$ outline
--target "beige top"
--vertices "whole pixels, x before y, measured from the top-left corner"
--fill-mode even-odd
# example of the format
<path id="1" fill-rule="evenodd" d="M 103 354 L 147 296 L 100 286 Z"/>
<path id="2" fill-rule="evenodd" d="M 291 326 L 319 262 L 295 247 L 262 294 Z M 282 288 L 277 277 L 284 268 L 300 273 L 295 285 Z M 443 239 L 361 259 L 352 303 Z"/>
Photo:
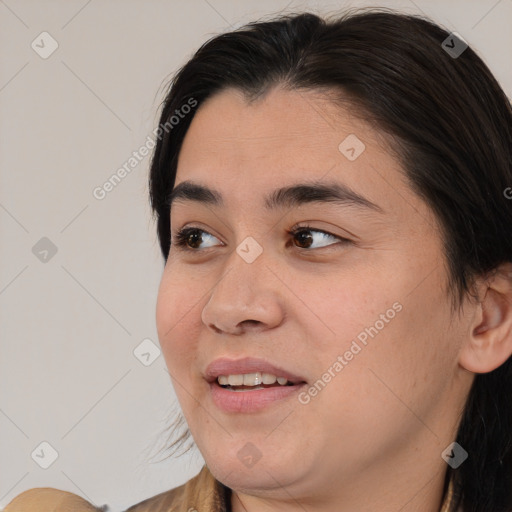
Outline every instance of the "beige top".
<path id="1" fill-rule="evenodd" d="M 188 512 L 192 511 L 209 512 L 231 512 L 231 490 L 216 480 L 205 464 L 197 475 L 184 484 L 180 486 L 152 497 L 128 508 L 125 512 Z M 12 500 L 3 511 L 6 512 L 111 512 L 108 507 L 97 508 L 82 498 L 72 493 L 52 488 L 33 488 L 22 493 Z M 453 497 L 453 491 L 451 483 L 442 505 L 440 512 L 452 512 L 449 505 Z"/>

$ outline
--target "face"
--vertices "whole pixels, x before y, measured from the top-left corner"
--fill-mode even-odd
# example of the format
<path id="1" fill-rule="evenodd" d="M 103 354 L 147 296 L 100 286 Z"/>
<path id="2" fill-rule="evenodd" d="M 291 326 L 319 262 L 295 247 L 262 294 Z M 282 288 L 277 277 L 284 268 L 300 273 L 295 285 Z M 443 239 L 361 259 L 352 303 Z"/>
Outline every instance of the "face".
<path id="1" fill-rule="evenodd" d="M 421 473 L 444 469 L 440 453 L 454 438 L 458 413 L 468 387 L 456 359 L 469 319 L 463 314 L 452 318 L 440 232 L 431 211 L 410 189 L 398 162 L 386 148 L 382 134 L 314 91 L 292 92 L 277 88 L 250 105 L 237 90 L 222 91 L 200 107 L 187 133 L 179 157 L 175 188 L 186 181 L 217 191 L 218 202 L 204 200 L 205 196 L 178 194 L 171 207 L 171 231 L 174 238 L 161 281 L 157 304 L 157 332 L 178 399 L 196 444 L 216 479 L 246 495 L 315 500 L 319 495 L 334 495 L 344 482 L 355 493 L 364 479 L 376 484 L 409 470 L 411 481 Z M 258 373 L 287 377 L 294 385 L 222 388 L 212 377 Z M 276 190 L 302 186 L 338 186 L 338 200 L 323 190 L 287 191 L 268 199 Z M 175 245 L 178 230 L 190 228 L 182 246 Z M 246 377 L 247 386 L 258 384 L 257 375 Z M 241 384 L 239 377 L 228 377 L 229 385 Z"/>

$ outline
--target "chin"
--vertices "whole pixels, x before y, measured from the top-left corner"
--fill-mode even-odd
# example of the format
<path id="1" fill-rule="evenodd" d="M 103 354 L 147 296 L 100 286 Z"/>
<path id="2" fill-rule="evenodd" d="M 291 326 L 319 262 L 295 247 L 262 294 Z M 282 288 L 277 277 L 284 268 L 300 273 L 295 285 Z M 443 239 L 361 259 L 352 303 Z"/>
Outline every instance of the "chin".
<path id="1" fill-rule="evenodd" d="M 297 480 L 298 476 L 290 474 L 290 468 L 282 469 L 269 468 L 262 463 L 260 467 L 259 463 L 251 469 L 239 469 L 238 464 L 235 469 L 232 464 L 228 462 L 218 466 L 220 473 L 218 474 L 209 466 L 214 476 L 226 486 L 236 491 L 257 496 L 267 496 L 276 493 L 276 495 L 282 493 L 283 487 L 287 487 Z"/>
<path id="2" fill-rule="evenodd" d="M 254 494 L 259 490 L 269 491 L 273 489 L 280 490 L 285 486 L 289 485 L 301 478 L 301 472 L 305 471 L 303 454 L 296 460 L 292 457 L 286 458 L 286 450 L 267 445 L 262 441 L 256 444 L 249 441 L 238 443 L 231 441 L 229 448 L 219 445 L 204 458 L 209 469 L 216 478 L 229 488 L 239 491 L 247 490 Z M 233 448 L 235 443 L 237 448 Z"/>

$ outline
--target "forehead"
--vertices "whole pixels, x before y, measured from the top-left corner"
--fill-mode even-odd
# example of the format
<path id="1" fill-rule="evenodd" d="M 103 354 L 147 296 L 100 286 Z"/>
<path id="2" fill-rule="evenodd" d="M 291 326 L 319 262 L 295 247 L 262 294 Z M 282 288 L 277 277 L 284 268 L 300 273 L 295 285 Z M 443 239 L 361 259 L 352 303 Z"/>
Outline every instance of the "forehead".
<path id="1" fill-rule="evenodd" d="M 379 134 L 352 114 L 349 107 L 343 108 L 335 104 L 318 91 L 290 91 L 275 87 L 262 97 L 250 104 L 241 91 L 234 89 L 226 89 L 209 99 L 200 107 L 193 120 L 186 136 L 180 157 L 185 157 L 184 153 L 188 153 L 188 146 L 193 145 L 193 155 L 186 155 L 188 160 L 192 157 L 200 158 L 205 154 L 213 152 L 225 157 L 229 156 L 231 162 L 257 156 L 266 160 L 278 158 L 282 154 L 293 161 L 303 159 L 304 149 L 313 150 L 315 155 L 321 152 L 324 156 L 328 155 L 337 159 L 340 155 L 338 146 L 347 135 L 355 133 L 369 143 Z"/>
<path id="2" fill-rule="evenodd" d="M 385 146 L 385 139 L 382 133 L 354 115 L 348 103 L 343 108 L 318 91 L 289 91 L 276 87 L 262 98 L 250 104 L 240 90 L 226 89 L 209 99 L 199 108 L 185 136 L 179 156 L 175 184 L 188 180 L 197 181 L 223 191 L 227 197 L 241 205 L 256 195 L 267 196 L 270 190 L 301 181 L 327 179 L 350 187 L 386 210 L 391 205 L 393 211 L 410 209 L 410 202 L 418 200 L 407 185 L 398 161 Z M 355 147 L 355 153 L 345 152 Z"/>

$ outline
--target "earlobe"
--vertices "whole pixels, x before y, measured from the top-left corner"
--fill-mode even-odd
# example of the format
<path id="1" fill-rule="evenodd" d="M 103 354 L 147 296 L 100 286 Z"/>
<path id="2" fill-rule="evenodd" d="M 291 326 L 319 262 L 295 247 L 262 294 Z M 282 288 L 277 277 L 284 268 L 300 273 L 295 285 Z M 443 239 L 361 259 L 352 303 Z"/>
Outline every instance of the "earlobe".
<path id="1" fill-rule="evenodd" d="M 459 364 L 465 369 L 474 373 L 488 373 L 502 365 L 512 354 L 512 265 L 508 263 L 499 267 L 492 277 L 479 285 L 479 302 L 475 307 L 475 312 L 473 321 L 459 355 Z"/>

